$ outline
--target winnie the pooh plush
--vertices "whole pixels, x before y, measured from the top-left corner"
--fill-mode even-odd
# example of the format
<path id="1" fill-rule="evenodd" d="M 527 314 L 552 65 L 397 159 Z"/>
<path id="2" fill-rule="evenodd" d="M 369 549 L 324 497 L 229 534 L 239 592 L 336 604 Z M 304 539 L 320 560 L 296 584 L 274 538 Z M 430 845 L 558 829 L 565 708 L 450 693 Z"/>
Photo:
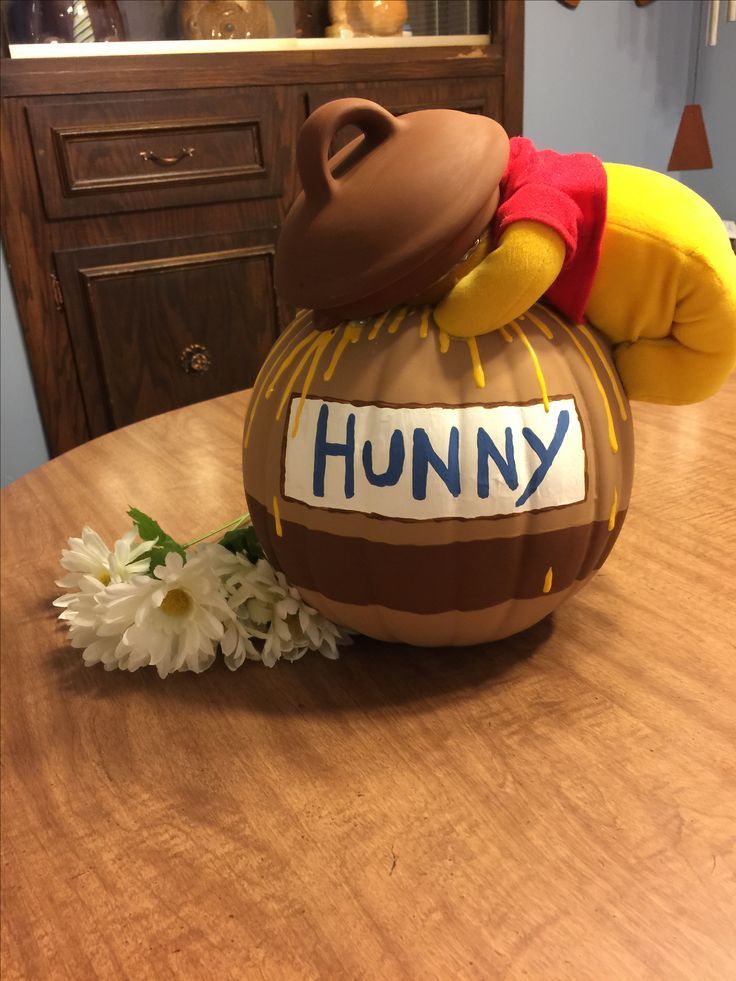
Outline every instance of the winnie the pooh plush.
<path id="1" fill-rule="evenodd" d="M 397 118 L 378 105 L 363 99 L 342 99 L 317 108 L 304 125 L 296 152 L 305 192 L 296 200 L 280 238 L 276 272 L 278 289 L 286 300 L 317 311 L 317 325 L 327 328 L 344 319 L 373 315 L 397 304 L 433 304 L 433 320 L 447 335 L 468 338 L 499 330 L 543 298 L 574 324 L 587 320 L 611 340 L 616 364 L 629 398 L 681 405 L 710 397 L 720 386 L 736 364 L 736 260 L 720 217 L 700 196 L 670 177 L 634 166 L 602 162 L 591 154 L 537 150 L 529 138 L 509 138 L 501 126 L 490 118 L 448 110 L 423 110 Z M 328 161 L 329 141 L 342 126 L 351 123 L 365 134 Z"/>
<path id="2" fill-rule="evenodd" d="M 591 154 L 563 154 L 537 150 L 528 138 L 511 138 L 508 166 L 500 185 L 500 201 L 486 243 L 478 243 L 474 263 L 466 260 L 463 275 L 454 280 L 434 311 L 435 322 L 451 336 L 473 336 L 495 330 L 519 316 L 543 296 L 575 323 L 588 320 L 612 341 L 617 367 L 629 398 L 675 405 L 703 400 L 718 389 L 736 363 L 736 261 L 723 225 L 714 210 L 693 191 L 666 175 L 629 165 L 602 163 Z M 443 284 L 435 284 L 434 292 L 444 293 Z"/>

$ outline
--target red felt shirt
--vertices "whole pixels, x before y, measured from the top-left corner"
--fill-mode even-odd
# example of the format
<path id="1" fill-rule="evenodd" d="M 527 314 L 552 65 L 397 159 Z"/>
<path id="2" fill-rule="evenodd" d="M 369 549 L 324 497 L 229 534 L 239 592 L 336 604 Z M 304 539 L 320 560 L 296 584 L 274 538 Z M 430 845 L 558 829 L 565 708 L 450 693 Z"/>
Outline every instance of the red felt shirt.
<path id="1" fill-rule="evenodd" d="M 500 203 L 494 218 L 496 241 L 508 225 L 515 221 L 528 220 L 544 224 L 556 231 L 566 243 L 566 259 L 560 274 L 544 296 L 574 323 L 581 323 L 600 258 L 601 243 L 606 216 L 607 178 L 602 162 L 590 153 L 561 154 L 551 150 L 538 151 L 530 139 L 515 136 L 510 141 L 509 161 L 500 185 Z"/>

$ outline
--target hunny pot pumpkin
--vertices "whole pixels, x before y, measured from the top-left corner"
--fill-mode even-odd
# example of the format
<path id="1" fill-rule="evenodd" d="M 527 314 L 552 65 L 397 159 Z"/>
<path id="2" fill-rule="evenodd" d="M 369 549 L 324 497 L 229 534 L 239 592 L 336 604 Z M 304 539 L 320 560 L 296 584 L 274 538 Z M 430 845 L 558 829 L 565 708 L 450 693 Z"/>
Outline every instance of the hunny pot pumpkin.
<path id="1" fill-rule="evenodd" d="M 604 340 L 588 327 L 571 325 L 542 304 L 501 330 L 476 338 L 451 338 L 432 325 L 430 307 L 393 309 L 382 315 L 317 331 L 311 311 L 299 315 L 276 344 L 257 378 L 244 427 L 244 467 L 248 504 L 257 534 L 271 562 L 293 582 L 307 601 L 336 622 L 376 638 L 425 645 L 463 645 L 498 639 L 531 626 L 580 588 L 605 561 L 619 533 L 627 510 L 633 474 L 633 437 L 628 405 Z"/>
<path id="2" fill-rule="evenodd" d="M 339 100 L 318 109 L 304 124 L 296 150 L 303 189 L 284 223 L 276 256 L 277 287 L 285 300 L 305 308 L 275 345 L 256 381 L 244 429 L 244 468 L 249 511 L 268 557 L 316 608 L 338 623 L 375 637 L 424 645 L 462 645 L 502 638 L 540 620 L 588 580 L 608 556 L 626 514 L 632 480 L 633 446 L 628 404 L 604 339 L 588 326 L 578 326 L 539 303 L 490 332 L 442 329 L 438 305 L 449 291 L 460 294 L 493 247 L 492 224 L 510 151 L 509 137 L 497 123 L 485 117 L 444 110 L 413 112 L 399 119 L 366 100 Z M 364 134 L 328 161 L 332 136 L 348 122 Z"/>

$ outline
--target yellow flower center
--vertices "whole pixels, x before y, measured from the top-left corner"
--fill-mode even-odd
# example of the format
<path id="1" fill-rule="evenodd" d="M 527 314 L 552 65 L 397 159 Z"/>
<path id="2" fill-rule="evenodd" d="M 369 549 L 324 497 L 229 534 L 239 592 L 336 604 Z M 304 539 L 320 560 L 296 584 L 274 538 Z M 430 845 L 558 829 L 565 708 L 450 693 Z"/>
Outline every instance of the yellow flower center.
<path id="1" fill-rule="evenodd" d="M 104 569 L 97 577 L 103 586 L 107 586 L 111 580 L 110 573 Z"/>
<path id="2" fill-rule="evenodd" d="M 192 602 L 191 598 L 187 592 L 179 588 L 175 588 L 167 592 L 161 604 L 160 609 L 169 616 L 182 616 L 188 612 L 192 606 Z"/>

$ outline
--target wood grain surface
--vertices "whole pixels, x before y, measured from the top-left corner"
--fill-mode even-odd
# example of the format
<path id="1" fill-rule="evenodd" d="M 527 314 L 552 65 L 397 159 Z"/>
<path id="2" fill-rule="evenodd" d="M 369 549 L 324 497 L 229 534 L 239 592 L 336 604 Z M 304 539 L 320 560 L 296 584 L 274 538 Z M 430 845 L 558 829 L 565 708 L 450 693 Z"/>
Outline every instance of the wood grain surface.
<path id="1" fill-rule="evenodd" d="M 157 978 L 724 979 L 736 977 L 736 752 L 734 610 L 736 385 L 704 404 L 681 409 L 635 405 L 638 464 L 630 512 L 619 542 L 598 577 L 553 617 L 514 639 L 483 648 L 426 651 L 360 641 L 334 664 L 315 655 L 270 669 L 250 663 L 233 675 L 220 665 L 201 676 L 181 675 L 161 682 L 151 669 L 129 675 L 84 668 L 51 608 L 60 549 L 87 522 L 111 540 L 126 529 L 125 508 L 131 503 L 155 515 L 175 536 L 192 537 L 243 511 L 239 435 L 247 396 L 242 392 L 138 423 L 77 448 L 12 484 L 2 493 L 3 975 L 5 979 Z"/>

